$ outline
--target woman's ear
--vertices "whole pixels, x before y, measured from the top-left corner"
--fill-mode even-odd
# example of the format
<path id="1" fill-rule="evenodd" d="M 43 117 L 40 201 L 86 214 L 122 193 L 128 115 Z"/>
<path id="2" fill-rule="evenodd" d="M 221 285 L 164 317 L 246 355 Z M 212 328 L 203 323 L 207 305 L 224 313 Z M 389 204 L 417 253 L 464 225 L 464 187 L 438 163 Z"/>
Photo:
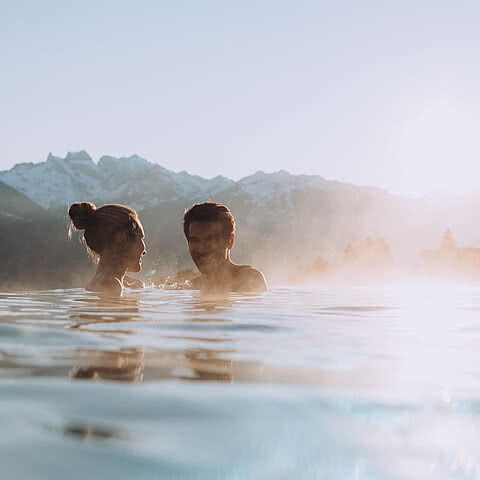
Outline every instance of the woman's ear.
<path id="1" fill-rule="evenodd" d="M 234 232 L 232 232 L 229 239 L 228 245 L 228 249 L 231 249 L 233 247 L 234 243 L 235 236 Z"/>
<path id="2" fill-rule="evenodd" d="M 123 253 L 128 243 L 128 233 L 124 230 L 116 232 L 113 236 L 112 243 L 113 243 L 113 247 L 117 252 L 117 253 L 121 252 Z"/>

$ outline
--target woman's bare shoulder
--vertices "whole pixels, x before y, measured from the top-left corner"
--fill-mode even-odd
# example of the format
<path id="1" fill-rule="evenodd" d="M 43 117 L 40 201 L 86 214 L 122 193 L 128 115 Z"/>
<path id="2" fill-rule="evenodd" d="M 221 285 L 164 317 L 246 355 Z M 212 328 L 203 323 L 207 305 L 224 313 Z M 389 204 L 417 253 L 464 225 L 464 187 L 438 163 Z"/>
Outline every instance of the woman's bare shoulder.
<path id="1" fill-rule="evenodd" d="M 88 283 L 86 289 L 90 291 L 106 293 L 114 295 L 119 295 L 123 292 L 123 287 L 122 283 L 118 278 L 114 277 L 100 276 L 96 276 Z"/>

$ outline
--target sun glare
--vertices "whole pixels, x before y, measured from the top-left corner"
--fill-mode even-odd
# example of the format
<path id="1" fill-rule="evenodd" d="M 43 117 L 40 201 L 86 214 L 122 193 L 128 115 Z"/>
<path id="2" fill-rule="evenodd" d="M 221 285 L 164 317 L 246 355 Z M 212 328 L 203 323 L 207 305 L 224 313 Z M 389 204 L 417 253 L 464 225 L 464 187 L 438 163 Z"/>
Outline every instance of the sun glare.
<path id="1" fill-rule="evenodd" d="M 408 105 L 403 122 L 398 125 L 398 129 L 392 138 L 391 151 L 398 174 L 394 190 L 417 196 L 436 190 L 464 193 L 472 191 L 477 187 L 473 175 L 478 170 L 476 158 L 479 152 L 476 128 L 478 122 L 469 107 L 452 96 L 444 96 L 427 99 Z"/>

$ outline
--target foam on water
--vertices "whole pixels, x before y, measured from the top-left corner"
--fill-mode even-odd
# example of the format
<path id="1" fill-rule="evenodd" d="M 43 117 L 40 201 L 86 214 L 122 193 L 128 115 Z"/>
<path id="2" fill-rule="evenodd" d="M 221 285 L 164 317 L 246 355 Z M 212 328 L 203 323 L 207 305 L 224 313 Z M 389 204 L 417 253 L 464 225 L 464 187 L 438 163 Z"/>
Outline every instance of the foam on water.
<path id="1" fill-rule="evenodd" d="M 234 294 L 214 299 L 200 296 L 198 292 L 156 290 L 130 291 L 120 300 L 104 300 L 78 289 L 0 295 L 0 465 L 10 478 L 234 478 L 330 478 L 334 479 L 435 478 L 480 478 L 479 452 L 480 372 L 480 323 L 478 319 L 480 287 L 409 287 L 381 288 L 277 288 L 265 294 Z"/>

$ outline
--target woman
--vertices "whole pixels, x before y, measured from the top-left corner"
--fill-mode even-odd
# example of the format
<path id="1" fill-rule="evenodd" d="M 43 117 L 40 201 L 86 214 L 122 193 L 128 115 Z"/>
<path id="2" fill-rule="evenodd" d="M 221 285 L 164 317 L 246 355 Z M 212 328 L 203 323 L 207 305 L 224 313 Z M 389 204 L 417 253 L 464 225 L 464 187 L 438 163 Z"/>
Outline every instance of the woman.
<path id="1" fill-rule="evenodd" d="M 142 256 L 146 254 L 144 239 L 144 231 L 136 212 L 129 207 L 116 204 L 105 205 L 97 209 L 94 204 L 87 202 L 71 204 L 68 214 L 71 220 L 70 231 L 72 226 L 79 230 L 84 230 L 83 238 L 91 255 L 98 261 L 98 265 L 95 276 L 87 285 L 87 290 L 118 295 L 122 293 L 124 286 L 143 287 L 143 283 L 139 280 L 131 279 L 125 275 L 127 271 L 136 272 L 141 271 Z"/>

